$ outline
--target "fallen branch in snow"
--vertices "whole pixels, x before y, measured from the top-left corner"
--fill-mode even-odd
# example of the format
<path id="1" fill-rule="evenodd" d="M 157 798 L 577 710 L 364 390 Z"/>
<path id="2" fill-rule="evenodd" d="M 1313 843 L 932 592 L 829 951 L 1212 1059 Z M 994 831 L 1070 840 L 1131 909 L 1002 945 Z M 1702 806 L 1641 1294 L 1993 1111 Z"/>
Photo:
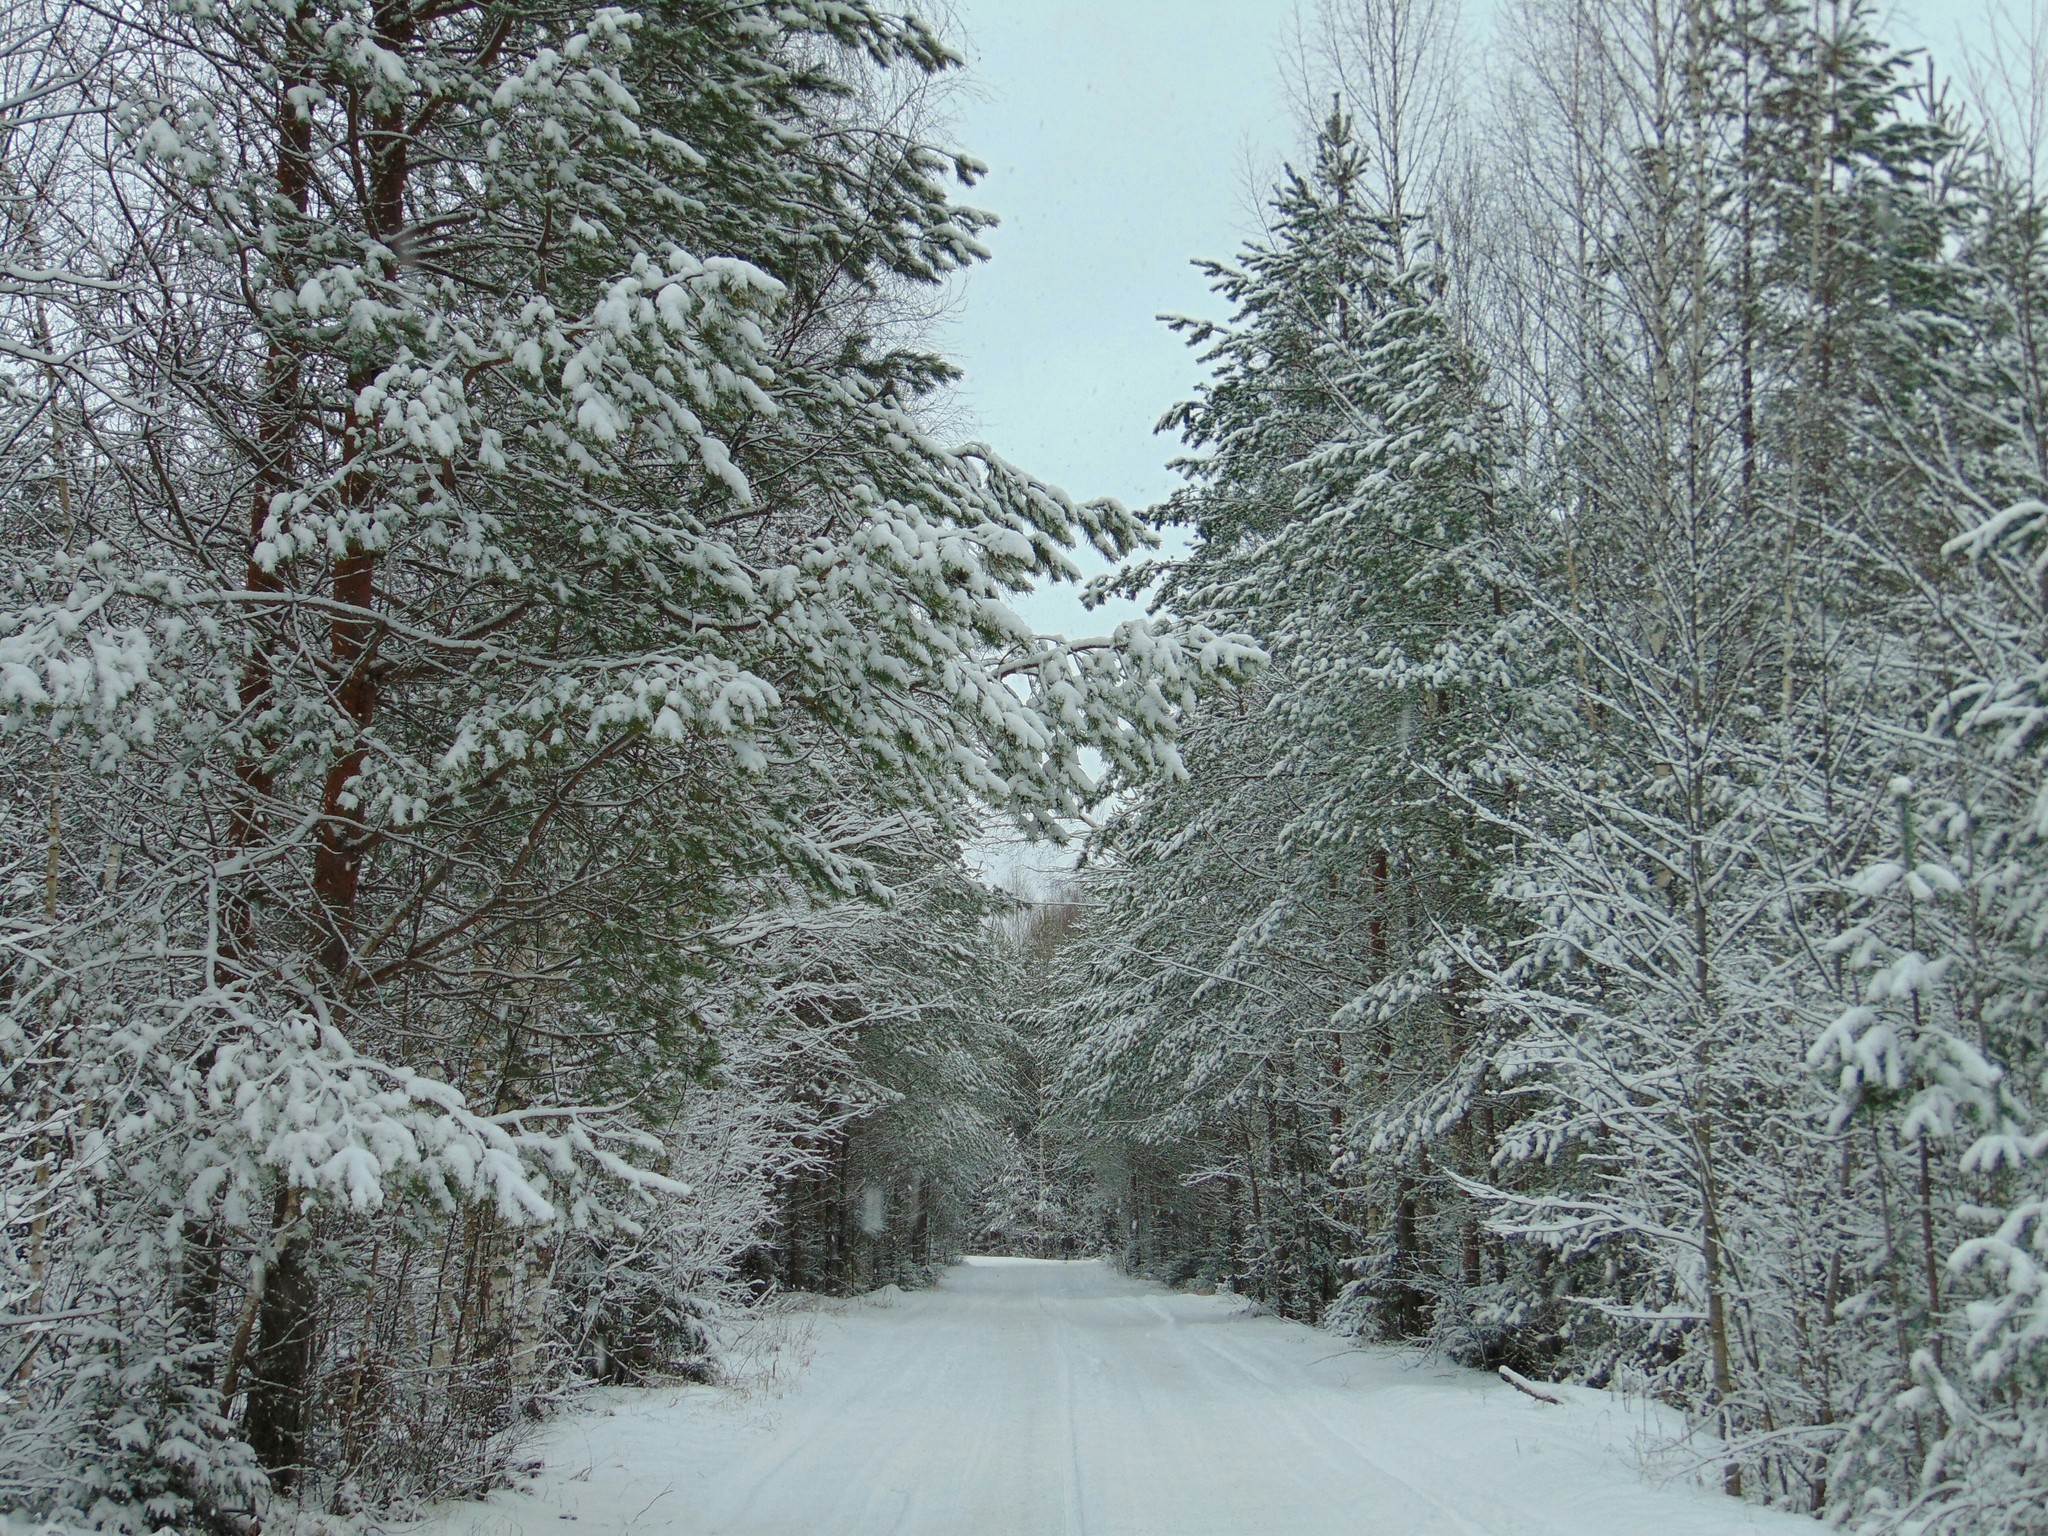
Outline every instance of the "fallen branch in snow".
<path id="1" fill-rule="evenodd" d="M 1527 1379 L 1506 1366 L 1501 1366 L 1498 1372 L 1501 1379 L 1515 1389 L 1536 1400 L 1556 1406 L 1563 1406 L 1563 1399 L 1543 1390 Z"/>

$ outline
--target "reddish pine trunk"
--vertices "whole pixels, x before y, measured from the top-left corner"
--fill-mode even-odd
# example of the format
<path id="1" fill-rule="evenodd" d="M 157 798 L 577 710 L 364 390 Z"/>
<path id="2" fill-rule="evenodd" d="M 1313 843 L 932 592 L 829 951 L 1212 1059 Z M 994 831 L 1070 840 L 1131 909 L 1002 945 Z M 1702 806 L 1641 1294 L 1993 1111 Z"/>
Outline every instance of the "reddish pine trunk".
<path id="1" fill-rule="evenodd" d="M 334 703 L 352 733 L 331 763 L 323 787 L 321 831 L 314 858 L 314 891 L 320 903 L 325 945 L 322 958 L 328 970 L 339 978 L 348 969 L 363 860 L 371 839 L 367 827 L 343 800 L 366 761 L 366 734 L 379 700 L 375 674 L 376 626 L 369 613 L 374 600 L 375 555 L 356 551 L 337 562 L 332 589 L 335 601 L 357 612 L 340 614 L 331 622 L 330 653 L 339 682 L 334 691 Z"/>

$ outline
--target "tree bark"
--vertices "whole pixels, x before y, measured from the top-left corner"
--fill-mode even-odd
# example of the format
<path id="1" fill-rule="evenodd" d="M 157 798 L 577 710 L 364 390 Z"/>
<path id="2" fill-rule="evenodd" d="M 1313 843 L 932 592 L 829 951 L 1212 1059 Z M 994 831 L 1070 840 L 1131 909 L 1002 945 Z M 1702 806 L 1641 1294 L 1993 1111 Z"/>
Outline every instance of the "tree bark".
<path id="1" fill-rule="evenodd" d="M 276 1212 L 277 1252 L 266 1270 L 257 1315 L 257 1341 L 251 1370 L 244 1436 L 269 1475 L 274 1492 L 289 1492 L 296 1483 L 302 1464 L 317 1332 L 316 1313 L 317 1289 L 310 1262 L 308 1239 L 300 1223 L 297 1191 L 279 1193 Z"/>

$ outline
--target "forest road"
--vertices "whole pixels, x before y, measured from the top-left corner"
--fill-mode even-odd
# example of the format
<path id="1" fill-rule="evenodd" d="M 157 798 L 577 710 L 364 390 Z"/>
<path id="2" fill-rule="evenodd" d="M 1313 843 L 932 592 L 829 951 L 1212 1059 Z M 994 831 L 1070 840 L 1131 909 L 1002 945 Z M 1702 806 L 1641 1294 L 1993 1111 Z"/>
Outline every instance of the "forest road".
<path id="1" fill-rule="evenodd" d="M 1230 1299 L 1173 1293 L 1095 1263 L 971 1258 L 930 1291 L 855 1302 L 817 1317 L 814 1358 L 778 1393 L 745 1395 L 701 1389 L 617 1393 L 553 1426 L 540 1447 L 546 1466 L 524 1490 L 440 1510 L 415 1536 L 896 1536 L 1613 1536 L 1726 1536 L 1813 1531 L 1811 1522 L 1755 1509 L 1685 1482 L 1648 1482 L 1639 1453 L 1673 1426 L 1605 1393 L 1566 1390 L 1564 1406 L 1542 1405 L 1483 1373 L 1423 1363 L 1410 1352 L 1351 1348 L 1326 1332 L 1244 1313 Z M 1683 1469 L 1683 1453 L 1660 1459 L 1665 1473 Z"/>

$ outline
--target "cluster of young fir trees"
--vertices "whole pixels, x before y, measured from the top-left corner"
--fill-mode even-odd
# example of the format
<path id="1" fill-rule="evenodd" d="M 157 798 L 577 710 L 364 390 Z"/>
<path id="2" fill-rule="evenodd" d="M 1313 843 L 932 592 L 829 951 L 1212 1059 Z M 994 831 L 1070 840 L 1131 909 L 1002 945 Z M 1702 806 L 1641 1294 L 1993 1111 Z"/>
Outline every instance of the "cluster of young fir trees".
<path id="1" fill-rule="evenodd" d="M 2048 234 L 2037 99 L 2004 116 L 1965 112 L 1924 59 L 1887 48 L 1862 0 L 1578 0 L 1508 10 L 1491 154 L 1424 140 L 1445 8 L 1422 0 L 1344 0 L 1320 17 L 1337 91 L 1308 157 L 1273 190 L 1266 235 L 1211 272 L 1229 319 L 1180 322 L 1210 380 L 1164 422 L 1188 443 L 1184 487 L 1151 518 L 1187 534 L 1187 556 L 1139 571 L 1172 610 L 1260 640 L 1271 669 L 1201 712 L 1184 746 L 1189 776 L 1138 796 L 1097 837 L 1075 897 L 1089 916 L 1060 954 L 1061 1098 L 1074 1143 L 1103 1170 L 1129 1264 L 1171 1278 L 1221 1280 L 1281 1311 L 1382 1338 L 1426 1338 L 1455 1358 L 1642 1391 L 1688 1410 L 1693 1453 L 1735 1492 L 1870 1531 L 2017 1533 L 2048 1524 L 2048 736 L 2048 442 Z"/>
<path id="2" fill-rule="evenodd" d="M 932 85 L 958 61 L 927 24 L 868 0 L 658 0 L 631 10 L 476 0 L 150 0 L 119 7 L 27 0 L 0 16 L 0 1375 L 0 1506 L 68 1530 L 230 1530 L 487 1482 L 517 1420 L 575 1381 L 711 1369 L 725 1312 L 777 1283 L 832 1289 L 905 1277 L 962 1241 L 970 1183 L 1004 1138 L 975 1034 L 1012 968 L 961 850 L 983 814 L 1051 830 L 1118 784 L 1174 766 L 1176 725 L 1203 676 L 1241 674 L 1257 652 L 1186 626 L 1135 623 L 1086 646 L 1040 639 L 1006 603 L 1031 581 L 1071 579 L 1079 540 L 1117 558 L 1150 535 L 1114 503 L 1076 505 L 979 446 L 947 447 L 932 427 L 954 370 L 915 341 L 936 285 L 980 256 L 986 217 L 954 199 L 979 167 L 932 142 Z"/>

